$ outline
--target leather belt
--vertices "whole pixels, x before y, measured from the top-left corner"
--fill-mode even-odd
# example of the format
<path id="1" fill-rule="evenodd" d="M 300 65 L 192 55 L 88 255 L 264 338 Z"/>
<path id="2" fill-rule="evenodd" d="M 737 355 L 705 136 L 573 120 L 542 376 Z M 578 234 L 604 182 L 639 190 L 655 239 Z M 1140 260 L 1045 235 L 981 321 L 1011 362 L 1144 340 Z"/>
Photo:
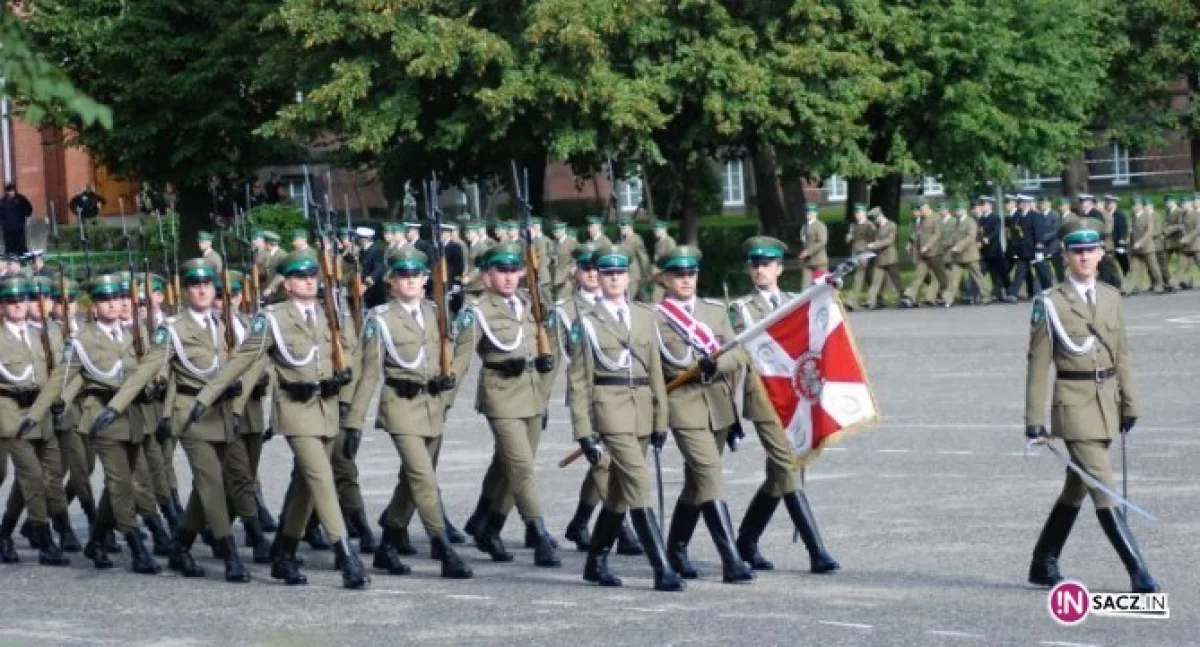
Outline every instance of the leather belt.
<path id="1" fill-rule="evenodd" d="M 5 397 L 14 401 L 20 409 L 25 409 L 31 407 L 39 395 L 40 390 L 30 389 L 19 389 L 15 390 L 10 390 L 0 391 L 0 397 Z"/>
<path id="2" fill-rule="evenodd" d="M 389 377 L 385 379 L 385 384 L 392 389 L 400 397 L 408 399 L 413 399 L 426 392 L 427 388 L 426 383 L 400 378 Z"/>
<path id="3" fill-rule="evenodd" d="M 505 377 L 513 378 L 521 376 L 526 372 L 533 369 L 534 365 L 533 360 L 521 358 L 510 358 L 510 359 L 492 362 L 485 362 L 484 367 L 491 370 L 499 372 Z"/>
<path id="4" fill-rule="evenodd" d="M 103 387 L 91 386 L 81 388 L 81 394 L 86 397 L 90 396 L 102 400 L 107 401 L 116 395 L 117 390 Z"/>
<path id="5" fill-rule="evenodd" d="M 287 393 L 291 401 L 305 402 L 318 395 L 323 399 L 327 399 L 337 396 L 343 383 L 340 379 L 335 377 L 320 380 L 316 382 L 289 382 L 282 380 L 278 381 L 280 389 Z"/>
<path id="6" fill-rule="evenodd" d="M 233 399 L 241 395 L 242 391 L 242 386 L 241 382 L 232 382 L 217 400 L 229 399 Z M 196 396 L 200 393 L 202 389 L 184 384 L 176 384 L 176 392 L 185 396 Z"/>
<path id="7" fill-rule="evenodd" d="M 1094 381 L 1099 384 L 1116 375 L 1115 369 L 1111 368 L 1105 369 L 1097 369 L 1093 371 L 1056 371 L 1056 379 L 1074 381 Z"/>
<path id="8" fill-rule="evenodd" d="M 597 386 L 615 386 L 633 388 L 649 386 L 649 379 L 645 377 L 631 377 L 609 376 L 596 376 L 592 383 Z"/>

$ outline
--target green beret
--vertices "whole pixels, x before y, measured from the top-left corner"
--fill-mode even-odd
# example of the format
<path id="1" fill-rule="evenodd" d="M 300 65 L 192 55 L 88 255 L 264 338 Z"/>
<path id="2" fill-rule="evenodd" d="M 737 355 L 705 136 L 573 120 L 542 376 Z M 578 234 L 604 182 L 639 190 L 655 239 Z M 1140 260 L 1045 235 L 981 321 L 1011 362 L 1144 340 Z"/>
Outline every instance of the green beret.
<path id="1" fill-rule="evenodd" d="M 466 223 L 465 228 L 466 231 L 479 231 L 485 227 L 484 223 L 479 221 L 473 221 Z"/>
<path id="2" fill-rule="evenodd" d="M 151 292 L 161 292 L 165 290 L 166 286 L 166 279 L 159 275 L 151 273 L 150 276 L 150 280 L 152 284 Z"/>
<path id="3" fill-rule="evenodd" d="M 775 238 L 767 236 L 756 236 L 748 239 L 742 244 L 748 260 L 758 259 L 775 260 L 781 260 L 788 247 L 781 241 Z"/>
<path id="4" fill-rule="evenodd" d="M 215 267 L 203 259 L 196 258 L 185 261 L 181 266 L 181 277 L 184 282 L 192 281 L 196 282 L 211 281 L 216 281 L 216 272 Z"/>
<path id="5" fill-rule="evenodd" d="M 413 220 L 411 221 L 404 221 L 402 224 L 404 229 L 419 229 L 421 226 L 421 222 Z"/>
<path id="6" fill-rule="evenodd" d="M 201 231 L 198 235 L 198 240 L 202 242 L 212 242 L 214 239 L 214 235 L 210 232 L 205 231 Z"/>
<path id="7" fill-rule="evenodd" d="M 392 222 L 388 222 L 383 225 L 383 229 L 385 233 L 398 233 L 403 231 L 403 226 L 399 223 Z"/>
<path id="8" fill-rule="evenodd" d="M 119 276 L 112 274 L 106 274 L 95 277 L 89 282 L 87 287 L 90 295 L 94 298 L 105 296 L 119 295 L 121 292 L 121 280 Z"/>
<path id="9" fill-rule="evenodd" d="M 665 254 L 659 264 L 664 271 L 679 270 L 698 270 L 702 254 L 698 248 L 687 245 L 679 245 L 674 248 Z"/>
<path id="10" fill-rule="evenodd" d="M 627 270 L 630 265 L 630 259 L 619 246 L 608 244 L 601 244 L 594 249 L 593 256 L 593 263 L 598 270 L 602 271 L 609 269 Z"/>
<path id="11" fill-rule="evenodd" d="M 867 207 L 865 204 L 860 203 L 856 203 L 853 207 L 854 211 L 866 211 Z"/>
<path id="12" fill-rule="evenodd" d="M 315 253 L 310 249 L 294 251 L 284 256 L 276 265 L 276 273 L 286 276 L 296 275 L 305 276 L 315 276 L 319 271 L 320 267 Z"/>
<path id="13" fill-rule="evenodd" d="M 622 216 L 618 218 L 618 226 L 623 227 L 632 225 L 632 219 L 627 216 Z"/>
<path id="14" fill-rule="evenodd" d="M 237 293 L 242 291 L 244 277 L 241 272 L 231 270 L 228 272 L 230 279 L 230 283 L 232 287 L 231 293 Z M 223 290 L 223 281 L 221 276 L 218 274 L 214 283 L 219 295 Z"/>
<path id="15" fill-rule="evenodd" d="M 21 277 L 17 276 L 7 276 L 0 279 L 0 299 L 13 300 L 23 300 L 34 293 L 35 286 Z"/>
<path id="16" fill-rule="evenodd" d="M 250 238 L 252 239 L 250 240 L 264 238 L 264 232 L 261 230 L 254 229 L 256 230 L 252 230 Z"/>
<path id="17" fill-rule="evenodd" d="M 489 269 L 494 267 L 501 268 L 520 268 L 523 264 L 523 259 L 524 251 L 523 247 L 520 243 L 513 241 L 506 241 L 493 246 L 485 252 L 486 257 L 483 265 Z"/>
<path id="18" fill-rule="evenodd" d="M 1069 196 L 1061 196 L 1059 199 L 1059 205 L 1069 205 L 1073 202 Z"/>
<path id="19" fill-rule="evenodd" d="M 589 242 L 577 245 L 572 251 L 571 254 L 577 265 L 590 266 L 592 262 L 595 250 L 595 245 Z"/>
<path id="20" fill-rule="evenodd" d="M 128 271 L 122 271 L 115 274 L 118 277 L 120 293 L 124 296 L 128 296 L 131 294 L 132 286 L 132 274 Z"/>
<path id="21" fill-rule="evenodd" d="M 954 209 L 958 210 L 965 209 L 969 206 L 966 200 L 959 199 L 954 202 Z"/>
<path id="22" fill-rule="evenodd" d="M 78 284 L 75 280 L 68 278 L 66 281 L 66 286 L 68 299 L 72 300 L 76 298 L 79 288 Z M 62 297 L 61 282 L 56 280 L 52 285 L 52 296 L 57 299 L 61 299 Z"/>
<path id="23" fill-rule="evenodd" d="M 406 245 L 388 255 L 387 260 L 388 266 L 392 272 L 412 271 L 423 271 L 428 269 L 428 259 L 426 254 L 410 245 Z"/>
<path id="24" fill-rule="evenodd" d="M 949 203 L 945 201 L 941 201 L 936 204 L 936 210 L 949 210 Z"/>
<path id="25" fill-rule="evenodd" d="M 818 212 L 818 205 L 814 203 L 807 203 L 805 208 L 806 214 L 814 214 Z M 864 211 L 865 207 L 863 208 L 856 208 L 856 211 Z"/>
<path id="26" fill-rule="evenodd" d="M 586 221 L 588 225 L 598 225 L 602 226 L 604 221 L 603 217 L 599 215 L 591 215 L 587 217 Z"/>
<path id="27" fill-rule="evenodd" d="M 279 234 L 273 231 L 265 230 L 260 234 L 265 241 L 277 244 L 279 243 L 281 239 Z"/>
<path id="28" fill-rule="evenodd" d="M 541 225 L 543 220 L 539 217 L 533 216 L 528 219 L 529 225 Z"/>
<path id="29" fill-rule="evenodd" d="M 520 228 L 516 221 L 504 221 L 500 224 L 502 228 L 508 231 L 516 231 Z"/>
<path id="30" fill-rule="evenodd" d="M 567 226 L 565 222 L 555 220 L 557 221 L 552 221 L 549 225 L 551 231 L 565 231 Z"/>
<path id="31" fill-rule="evenodd" d="M 1058 235 L 1067 249 L 1084 249 L 1100 247 L 1102 243 L 1101 233 L 1086 219 L 1080 219 L 1066 223 L 1059 228 Z"/>
<path id="32" fill-rule="evenodd" d="M 662 220 L 656 218 L 651 221 L 651 227 L 654 229 L 664 229 L 664 230 L 668 228 L 668 221 Z"/>
<path id="33" fill-rule="evenodd" d="M 54 280 L 47 276 L 38 275 L 33 277 L 33 287 L 37 295 L 51 296 L 53 293 L 53 288 Z"/>

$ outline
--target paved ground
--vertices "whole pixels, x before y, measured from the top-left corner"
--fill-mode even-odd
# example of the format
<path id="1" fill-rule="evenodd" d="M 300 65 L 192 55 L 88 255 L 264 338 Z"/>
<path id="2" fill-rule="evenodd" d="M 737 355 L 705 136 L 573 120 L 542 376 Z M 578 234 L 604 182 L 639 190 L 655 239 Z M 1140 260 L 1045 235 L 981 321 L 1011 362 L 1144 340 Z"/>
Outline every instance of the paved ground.
<path id="1" fill-rule="evenodd" d="M 248 585 L 139 576 L 120 570 L 97 573 L 81 559 L 69 570 L 35 566 L 36 554 L 22 548 L 23 564 L 0 568 L 0 644 L 260 644 L 264 645 L 505 644 L 527 641 L 543 644 L 712 644 L 935 645 L 1194 645 L 1200 584 L 1194 539 L 1200 528 L 1200 440 L 1193 435 L 1200 408 L 1196 395 L 1196 336 L 1200 331 L 1200 306 L 1194 293 L 1165 297 L 1139 297 L 1126 301 L 1131 340 L 1143 404 L 1143 419 L 1130 439 L 1130 494 L 1163 519 L 1153 525 L 1135 519 L 1132 525 L 1172 600 L 1171 621 L 1140 621 L 1093 618 L 1073 629 L 1059 628 L 1046 613 L 1046 593 L 1023 585 L 1031 547 L 1061 482 L 1061 471 L 1049 456 L 1022 457 L 1021 424 L 1028 305 L 852 314 L 855 332 L 884 412 L 884 424 L 846 439 L 809 469 L 808 488 L 828 544 L 845 568 L 833 576 L 813 576 L 781 510 L 765 537 L 764 550 L 781 568 L 748 586 L 729 586 L 709 578 L 677 596 L 652 592 L 649 569 L 642 558 L 613 559 L 627 587 L 601 590 L 581 582 L 582 555 L 567 551 L 562 569 L 534 569 L 529 551 L 518 550 L 515 564 L 493 565 L 472 549 L 464 549 L 478 576 L 469 582 L 442 582 L 433 561 L 416 557 L 412 577 L 377 576 L 368 592 L 343 592 L 330 554 L 307 553 L 309 586 L 289 589 L 270 580 L 266 567 L 253 566 L 255 581 Z M 460 525 L 468 514 L 492 446 L 489 434 L 469 408 L 473 395 L 464 392 L 451 416 L 441 475 L 451 514 Z M 571 447 L 562 406 L 557 404 L 539 462 L 538 481 L 551 526 L 559 534 L 574 508 L 582 464 L 559 470 L 554 462 Z M 1087 507 L 1064 554 L 1065 570 L 1096 590 L 1124 590 L 1129 581 Z M 386 504 L 397 469 L 397 457 L 381 435 L 370 435 L 360 455 L 363 489 L 374 515 Z M 762 453 L 753 437 L 727 463 L 729 501 L 738 518 L 760 479 Z M 283 442 L 269 443 L 263 475 L 272 504 L 278 506 L 290 465 Z M 701 528 L 693 552 L 711 573 L 719 573 L 715 552 Z M 678 453 L 667 450 L 666 485 L 672 501 L 681 483 Z M 197 549 L 212 574 L 220 565 Z M 517 523 L 509 531 L 510 548 L 518 542 Z"/>

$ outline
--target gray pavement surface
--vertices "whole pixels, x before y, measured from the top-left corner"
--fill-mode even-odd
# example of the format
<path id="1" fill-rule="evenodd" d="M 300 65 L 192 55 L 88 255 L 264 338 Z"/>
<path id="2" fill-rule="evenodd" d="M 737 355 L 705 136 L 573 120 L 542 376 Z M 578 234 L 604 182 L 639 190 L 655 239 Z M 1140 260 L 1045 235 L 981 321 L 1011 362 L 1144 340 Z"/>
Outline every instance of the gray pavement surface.
<path id="1" fill-rule="evenodd" d="M 555 462 L 572 447 L 559 383 L 536 474 L 549 525 L 564 545 L 561 569 L 533 568 L 531 551 L 519 549 L 520 524 L 510 522 L 506 539 L 518 558 L 511 564 L 493 564 L 472 547 L 461 548 L 477 574 L 472 581 L 443 581 L 421 538 L 411 577 L 376 574 L 369 591 L 343 591 L 330 554 L 303 550 L 310 585 L 290 589 L 270 579 L 268 567 L 251 565 L 255 581 L 242 586 L 222 582 L 220 564 L 199 544 L 194 553 L 211 574 L 203 581 L 132 575 L 122 555 L 115 571 L 97 572 L 78 555 L 69 569 L 42 568 L 20 538 L 21 565 L 0 567 L 0 645 L 200 645 L 559 644 L 1082 645 L 1192 645 L 1200 631 L 1195 610 L 1200 583 L 1195 537 L 1200 528 L 1200 455 L 1197 350 L 1200 304 L 1195 293 L 1126 299 L 1126 311 L 1144 414 L 1129 440 L 1130 496 L 1161 516 L 1157 525 L 1133 518 L 1132 527 L 1170 598 L 1172 618 L 1162 621 L 1091 618 L 1075 628 L 1059 628 L 1047 614 L 1047 593 L 1024 584 L 1032 544 L 1061 485 L 1063 471 L 1048 454 L 1023 457 L 1022 412 L 1029 305 L 853 313 L 850 319 L 885 417 L 878 427 L 849 436 L 807 470 L 808 490 L 828 546 L 844 567 L 835 575 L 813 576 L 783 510 L 777 511 L 762 546 L 779 567 L 746 586 L 723 585 L 715 552 L 704 528 L 697 529 L 692 551 L 708 575 L 681 594 L 654 593 L 645 558 L 613 557 L 612 566 L 626 581 L 623 589 L 599 589 L 580 580 L 583 556 L 566 546 L 560 533 L 574 510 L 583 463 L 559 470 Z M 471 409 L 474 381 L 469 379 L 450 417 L 440 476 L 452 518 L 460 527 L 471 510 L 493 445 L 484 423 Z M 1125 591 L 1129 580 L 1087 505 L 1063 554 L 1063 569 L 1096 591 Z M 391 445 L 379 431 L 366 437 L 359 458 L 363 492 L 373 520 L 389 498 L 399 464 Z M 728 500 L 738 520 L 762 477 L 762 453 L 753 434 L 726 462 Z M 278 508 L 292 464 L 284 442 L 268 443 L 262 476 L 272 506 Z M 680 455 L 668 445 L 664 467 L 669 508 L 681 485 Z M 188 474 L 182 453 L 175 458 L 182 475 Z M 76 509 L 76 529 L 85 525 Z"/>

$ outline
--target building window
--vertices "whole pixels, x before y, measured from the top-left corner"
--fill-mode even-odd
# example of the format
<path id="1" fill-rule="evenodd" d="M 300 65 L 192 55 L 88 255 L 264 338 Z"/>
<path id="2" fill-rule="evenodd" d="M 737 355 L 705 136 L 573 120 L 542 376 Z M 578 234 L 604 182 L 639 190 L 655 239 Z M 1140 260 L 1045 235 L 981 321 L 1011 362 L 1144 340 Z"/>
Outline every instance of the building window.
<path id="1" fill-rule="evenodd" d="M 1017 174 L 1019 187 L 1023 190 L 1037 190 L 1041 189 L 1043 181 L 1042 177 L 1039 173 L 1035 173 L 1026 168 L 1019 168 Z"/>
<path id="2" fill-rule="evenodd" d="M 621 212 L 627 213 L 636 211 L 641 207 L 643 200 L 643 182 L 641 176 L 636 176 L 618 182 L 618 206 Z"/>
<path id="3" fill-rule="evenodd" d="M 845 179 L 837 175 L 833 175 L 825 180 L 826 199 L 830 202 L 845 202 L 848 196 L 848 184 Z"/>
<path id="4" fill-rule="evenodd" d="M 1115 143 L 1112 146 L 1112 154 L 1113 174 L 1112 185 L 1128 185 L 1130 181 L 1129 153 L 1127 149 Z"/>
<path id="5" fill-rule="evenodd" d="M 937 179 L 931 176 L 926 176 L 923 178 L 922 189 L 922 195 L 927 196 L 942 196 L 945 192 L 943 185 L 938 182 Z"/>
<path id="6" fill-rule="evenodd" d="M 722 176 L 722 185 L 723 205 L 730 207 L 744 206 L 745 202 L 744 167 L 743 159 L 725 161 Z"/>

